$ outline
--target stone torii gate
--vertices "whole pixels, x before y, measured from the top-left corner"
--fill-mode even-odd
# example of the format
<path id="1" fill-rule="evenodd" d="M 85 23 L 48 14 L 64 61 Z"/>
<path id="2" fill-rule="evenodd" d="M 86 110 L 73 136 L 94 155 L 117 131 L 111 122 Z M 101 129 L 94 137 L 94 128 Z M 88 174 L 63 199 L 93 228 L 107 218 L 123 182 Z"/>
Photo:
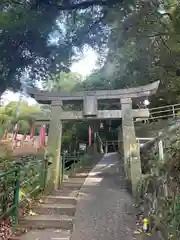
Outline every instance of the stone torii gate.
<path id="1" fill-rule="evenodd" d="M 60 159 L 61 146 L 62 124 L 62 120 L 72 120 L 87 119 L 91 120 L 100 119 L 118 119 L 122 118 L 122 132 L 124 155 L 125 170 L 128 179 L 131 180 L 133 193 L 136 189 L 137 183 L 141 177 L 141 163 L 136 139 L 133 118 L 144 118 L 149 117 L 149 111 L 147 108 L 137 109 L 132 109 L 132 99 L 146 98 L 151 95 L 155 94 L 159 85 L 159 81 L 158 81 L 148 85 L 134 88 L 115 90 L 84 91 L 71 93 L 66 93 L 43 91 L 31 88 L 26 91 L 31 97 L 35 98 L 38 103 L 43 104 L 51 104 L 51 113 L 40 117 L 38 120 L 49 123 L 48 148 L 48 152 L 54 156 L 51 167 L 49 181 L 54 189 L 58 188 L 60 181 L 61 162 Z M 118 99 L 121 105 L 121 110 L 98 110 L 98 101 L 104 99 Z M 83 110 L 79 111 L 63 111 L 63 102 L 74 102 L 78 100 L 83 101 Z"/>

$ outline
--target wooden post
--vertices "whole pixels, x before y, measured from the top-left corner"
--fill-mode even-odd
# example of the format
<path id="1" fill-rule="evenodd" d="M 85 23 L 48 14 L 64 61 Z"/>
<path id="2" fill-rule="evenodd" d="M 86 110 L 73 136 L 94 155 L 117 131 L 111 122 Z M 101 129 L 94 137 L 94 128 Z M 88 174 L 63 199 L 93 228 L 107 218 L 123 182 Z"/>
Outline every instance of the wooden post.
<path id="1" fill-rule="evenodd" d="M 62 101 L 57 101 L 59 102 L 52 102 L 51 109 L 51 118 L 49 127 L 48 140 L 48 154 L 52 155 L 52 163 L 49 168 L 47 181 L 48 188 L 52 188 L 56 190 L 58 189 L 61 183 L 61 175 L 60 177 L 62 170 L 61 151 L 61 147 L 62 127 L 62 123 L 60 119 L 62 112 Z"/>
<path id="2" fill-rule="evenodd" d="M 163 143 L 162 139 L 161 138 L 158 142 L 158 147 L 159 155 L 159 159 L 160 161 L 164 161 L 164 156 Z M 160 136 L 163 134 L 160 132 L 159 135 Z"/>
<path id="3" fill-rule="evenodd" d="M 93 125 L 92 123 L 93 127 L 93 138 L 94 136 L 93 149 L 93 150 L 95 157 L 98 151 L 96 150 L 98 149 L 97 144 L 97 125 L 96 121 L 93 121 Z"/>
<path id="4" fill-rule="evenodd" d="M 175 109 L 173 104 L 172 107 L 173 116 L 175 119 L 176 114 L 175 113 Z"/>

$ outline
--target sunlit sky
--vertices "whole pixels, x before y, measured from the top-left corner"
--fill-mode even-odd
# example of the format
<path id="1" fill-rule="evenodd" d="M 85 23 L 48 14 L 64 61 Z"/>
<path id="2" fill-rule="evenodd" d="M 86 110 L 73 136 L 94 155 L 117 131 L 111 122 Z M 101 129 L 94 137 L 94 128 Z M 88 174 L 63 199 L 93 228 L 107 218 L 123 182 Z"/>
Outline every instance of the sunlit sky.
<path id="1" fill-rule="evenodd" d="M 94 69 L 95 69 L 98 56 L 96 52 L 91 49 L 88 49 L 87 51 L 86 49 L 81 59 L 77 62 L 72 64 L 71 69 L 72 72 L 78 73 L 82 75 L 84 77 L 88 76 L 93 70 Z M 10 91 L 8 91 L 4 96 L 2 101 L 5 105 L 6 104 L 11 101 L 18 101 L 19 99 L 19 93 L 14 93 Z M 35 104 L 36 102 L 31 98 L 26 98 L 27 101 L 28 99 L 29 104 Z"/>

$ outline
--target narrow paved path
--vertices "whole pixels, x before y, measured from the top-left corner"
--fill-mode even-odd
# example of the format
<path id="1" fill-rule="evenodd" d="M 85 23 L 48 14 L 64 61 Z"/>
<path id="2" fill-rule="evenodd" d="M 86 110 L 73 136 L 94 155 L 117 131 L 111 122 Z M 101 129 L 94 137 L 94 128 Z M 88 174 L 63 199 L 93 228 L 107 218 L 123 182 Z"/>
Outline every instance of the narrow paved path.
<path id="1" fill-rule="evenodd" d="M 133 232 L 135 229 L 135 217 L 133 206 L 133 199 L 126 190 L 125 185 L 123 168 L 122 163 L 119 162 L 117 153 L 112 153 L 110 154 L 106 154 L 103 158 L 95 167 L 92 171 L 89 176 L 86 180 L 84 185 L 81 189 L 76 210 L 75 219 L 75 223 L 72 235 L 72 240 L 133 240 Z"/>

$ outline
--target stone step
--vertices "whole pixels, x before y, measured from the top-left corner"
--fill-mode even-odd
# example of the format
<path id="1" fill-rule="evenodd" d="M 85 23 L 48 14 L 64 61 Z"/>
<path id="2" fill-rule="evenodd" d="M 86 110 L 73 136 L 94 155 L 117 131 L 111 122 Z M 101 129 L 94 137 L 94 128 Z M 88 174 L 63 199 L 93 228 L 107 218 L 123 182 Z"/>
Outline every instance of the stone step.
<path id="1" fill-rule="evenodd" d="M 73 183 L 72 184 L 74 183 L 75 184 L 83 184 L 86 177 L 82 178 L 82 176 L 78 176 L 71 178 L 67 180 L 65 180 L 64 179 L 63 184 Z"/>
<path id="2" fill-rule="evenodd" d="M 63 216 L 51 215 L 40 215 L 36 216 L 27 216 L 19 219 L 19 226 L 21 227 L 33 229 L 39 229 L 52 228 L 56 228 L 64 230 L 71 230 L 73 227 L 73 217 L 62 215 Z"/>
<path id="3" fill-rule="evenodd" d="M 84 183 L 84 179 L 80 178 L 76 177 L 78 178 L 74 178 L 69 180 L 65 180 L 63 181 L 63 185 L 71 184 L 75 185 L 79 185 Z"/>
<path id="4" fill-rule="evenodd" d="M 74 175 L 84 174 L 88 174 L 92 169 L 93 168 L 88 168 L 84 169 L 83 167 L 83 171 L 77 171 L 73 176 L 74 178 Z"/>
<path id="5" fill-rule="evenodd" d="M 27 233 L 20 238 L 20 240 L 69 240 L 70 238 L 70 233 L 69 231 L 55 230 L 56 229 L 52 230 L 49 230 L 45 229 L 47 230 L 36 231 L 38 230 L 34 231 L 31 231 Z"/>
<path id="6" fill-rule="evenodd" d="M 71 191 L 69 190 L 73 191 L 77 191 L 81 188 L 82 184 L 75 184 L 69 183 L 65 183 L 65 185 L 64 183 L 62 187 L 65 189 Z"/>
<path id="7" fill-rule="evenodd" d="M 9 238 L 9 240 L 69 240 L 71 232 L 69 231 L 65 231 L 57 229 L 46 229 L 42 230 L 31 230 L 23 235 L 24 236 L 16 237 Z"/>
<path id="8" fill-rule="evenodd" d="M 88 173 L 75 173 L 77 174 L 73 175 L 73 178 L 77 179 L 76 178 L 86 179 L 84 178 L 88 177 Z"/>
<path id="9" fill-rule="evenodd" d="M 64 196 L 54 195 L 50 195 L 46 197 L 44 197 L 46 198 L 42 200 L 44 204 L 45 203 L 52 204 L 54 203 L 63 204 L 71 204 L 76 205 L 77 201 L 77 198 L 72 196 Z"/>
<path id="10" fill-rule="evenodd" d="M 37 204 L 34 206 L 32 206 L 32 211 L 38 214 L 47 215 L 62 215 L 73 216 L 75 213 L 75 205 L 69 204 L 59 204 L 55 203 L 53 204 Z"/>
<path id="11" fill-rule="evenodd" d="M 82 185 L 84 182 L 84 180 L 83 182 L 81 178 L 81 181 L 75 181 L 77 182 L 73 181 L 64 181 L 62 187 L 63 185 L 63 188 L 73 189 L 76 190 L 80 189 Z"/>
<path id="12" fill-rule="evenodd" d="M 78 191 L 73 189 L 66 188 L 62 188 L 64 189 L 55 190 L 50 194 L 53 196 L 60 196 L 73 197 L 77 197 L 78 195 Z"/>

